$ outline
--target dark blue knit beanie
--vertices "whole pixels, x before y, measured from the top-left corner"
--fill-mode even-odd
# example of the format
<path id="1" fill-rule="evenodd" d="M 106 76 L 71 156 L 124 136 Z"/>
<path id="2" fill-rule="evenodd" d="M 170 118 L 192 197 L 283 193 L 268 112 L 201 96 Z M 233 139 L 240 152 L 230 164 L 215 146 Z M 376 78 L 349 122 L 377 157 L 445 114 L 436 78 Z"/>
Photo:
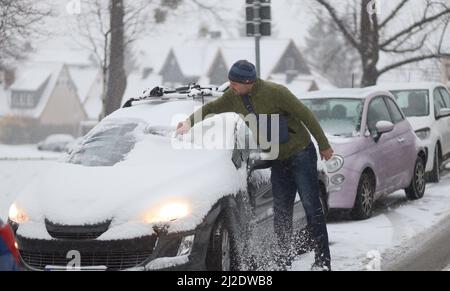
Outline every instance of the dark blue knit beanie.
<path id="1" fill-rule="evenodd" d="M 240 60 L 235 63 L 234 63 L 229 72 L 228 76 L 229 80 L 237 83 L 246 84 L 250 84 L 255 82 L 256 80 L 256 70 L 255 66 L 251 63 L 245 60 Z"/>

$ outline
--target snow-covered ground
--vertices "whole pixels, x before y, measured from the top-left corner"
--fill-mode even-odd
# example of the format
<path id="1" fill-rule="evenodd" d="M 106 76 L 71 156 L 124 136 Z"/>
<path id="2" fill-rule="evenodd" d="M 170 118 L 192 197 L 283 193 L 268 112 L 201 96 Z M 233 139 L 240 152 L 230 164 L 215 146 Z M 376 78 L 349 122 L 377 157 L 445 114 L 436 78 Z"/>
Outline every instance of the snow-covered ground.
<path id="1" fill-rule="evenodd" d="M 393 257 L 405 250 L 401 247 L 409 240 L 417 235 L 425 233 L 450 215 L 450 174 L 446 173 L 439 184 L 428 184 L 424 198 L 417 201 L 408 201 L 402 191 L 397 192 L 392 195 L 382 199 L 376 205 L 373 218 L 363 221 L 334 220 L 329 222 L 328 226 L 333 264 L 333 270 L 354 270 L 383 269 L 383 261 Z M 6 218 L 9 205 L 27 182 L 43 173 L 56 164 L 56 160 L 40 160 L 40 158 L 57 158 L 59 154 L 34 151 L 32 146 L 18 146 L 14 147 L 0 145 L 0 217 Z M 313 254 L 307 254 L 294 261 L 291 270 L 309 270 L 313 260 Z M 450 265 L 444 269 L 450 271 Z M 450 170 L 450 163 L 446 166 Z"/>
<path id="2" fill-rule="evenodd" d="M 44 151 L 40 151 L 37 149 L 37 145 L 32 144 L 28 145 L 19 145 L 17 146 L 0 144 L 0 160 L 47 160 L 56 159 L 62 155 L 56 152 Z"/>

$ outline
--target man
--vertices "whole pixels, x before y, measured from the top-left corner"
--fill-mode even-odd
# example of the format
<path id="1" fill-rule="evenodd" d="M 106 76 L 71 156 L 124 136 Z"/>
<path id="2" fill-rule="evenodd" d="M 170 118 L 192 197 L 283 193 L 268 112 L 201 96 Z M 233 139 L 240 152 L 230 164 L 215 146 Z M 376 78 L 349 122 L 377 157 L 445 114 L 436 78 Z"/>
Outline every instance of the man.
<path id="1" fill-rule="evenodd" d="M 287 117 L 288 140 L 279 144 L 279 154 L 277 159 L 272 162 L 271 179 L 273 195 L 274 221 L 274 227 L 281 250 L 278 262 L 283 268 L 290 264 L 293 256 L 289 253 L 293 230 L 293 209 L 297 190 L 300 195 L 307 218 L 308 227 L 315 242 L 315 262 L 312 269 L 331 270 L 331 263 L 327 230 L 319 195 L 320 191 L 319 186 L 317 168 L 317 154 L 310 137 L 309 131 L 318 142 L 321 158 L 328 161 L 332 156 L 333 152 L 323 131 L 310 110 L 305 106 L 286 88 L 280 85 L 256 78 L 255 66 L 247 61 L 242 60 L 235 63 L 231 68 L 229 72 L 230 89 L 220 98 L 204 106 L 196 112 L 187 120 L 178 124 L 177 134 L 187 133 L 194 124 L 210 114 L 218 114 L 226 112 L 234 112 L 245 116 L 249 114 L 277 114 Z M 200 120 L 194 120 L 195 116 L 200 116 Z"/>

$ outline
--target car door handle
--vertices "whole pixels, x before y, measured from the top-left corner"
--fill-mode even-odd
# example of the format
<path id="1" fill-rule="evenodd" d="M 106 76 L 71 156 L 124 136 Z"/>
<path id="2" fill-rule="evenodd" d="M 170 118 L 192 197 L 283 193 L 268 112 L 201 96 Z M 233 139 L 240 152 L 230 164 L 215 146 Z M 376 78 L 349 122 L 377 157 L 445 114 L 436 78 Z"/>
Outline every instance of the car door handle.
<path id="1" fill-rule="evenodd" d="M 403 143 L 407 140 L 404 138 L 399 138 L 397 139 L 399 143 Z"/>

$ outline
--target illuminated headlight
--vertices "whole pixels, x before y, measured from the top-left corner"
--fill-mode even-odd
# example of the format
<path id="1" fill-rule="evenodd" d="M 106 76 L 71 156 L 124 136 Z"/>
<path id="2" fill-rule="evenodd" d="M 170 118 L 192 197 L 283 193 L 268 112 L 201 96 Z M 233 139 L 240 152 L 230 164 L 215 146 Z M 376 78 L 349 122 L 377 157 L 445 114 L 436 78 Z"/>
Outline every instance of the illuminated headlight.
<path id="1" fill-rule="evenodd" d="M 340 170 L 342 167 L 344 163 L 344 159 L 341 156 L 337 155 L 333 155 L 333 157 L 329 160 L 326 163 L 326 165 L 328 173 L 334 173 Z"/>
<path id="2" fill-rule="evenodd" d="M 174 221 L 178 219 L 182 218 L 186 216 L 190 213 L 189 206 L 187 203 L 179 202 L 174 202 L 172 203 L 164 204 L 164 205 L 154 210 L 152 210 L 145 214 L 144 220 L 148 223 L 167 222 Z"/>
<path id="3" fill-rule="evenodd" d="M 188 236 L 184 236 L 180 244 L 177 254 L 177 256 L 189 255 L 191 252 L 194 241 L 195 235 L 192 235 Z"/>
<path id="4" fill-rule="evenodd" d="M 331 179 L 331 182 L 336 185 L 340 185 L 341 184 L 345 181 L 345 177 L 343 175 L 339 174 L 338 175 L 334 175 Z"/>
<path id="5" fill-rule="evenodd" d="M 9 211 L 9 219 L 14 222 L 18 224 L 20 224 L 25 222 L 29 219 L 24 210 L 20 208 L 14 203 L 10 206 Z"/>
<path id="6" fill-rule="evenodd" d="M 431 131 L 430 128 L 425 128 L 423 129 L 422 129 L 415 131 L 416 135 L 420 138 L 419 139 L 423 140 L 427 139 L 430 135 Z"/>

